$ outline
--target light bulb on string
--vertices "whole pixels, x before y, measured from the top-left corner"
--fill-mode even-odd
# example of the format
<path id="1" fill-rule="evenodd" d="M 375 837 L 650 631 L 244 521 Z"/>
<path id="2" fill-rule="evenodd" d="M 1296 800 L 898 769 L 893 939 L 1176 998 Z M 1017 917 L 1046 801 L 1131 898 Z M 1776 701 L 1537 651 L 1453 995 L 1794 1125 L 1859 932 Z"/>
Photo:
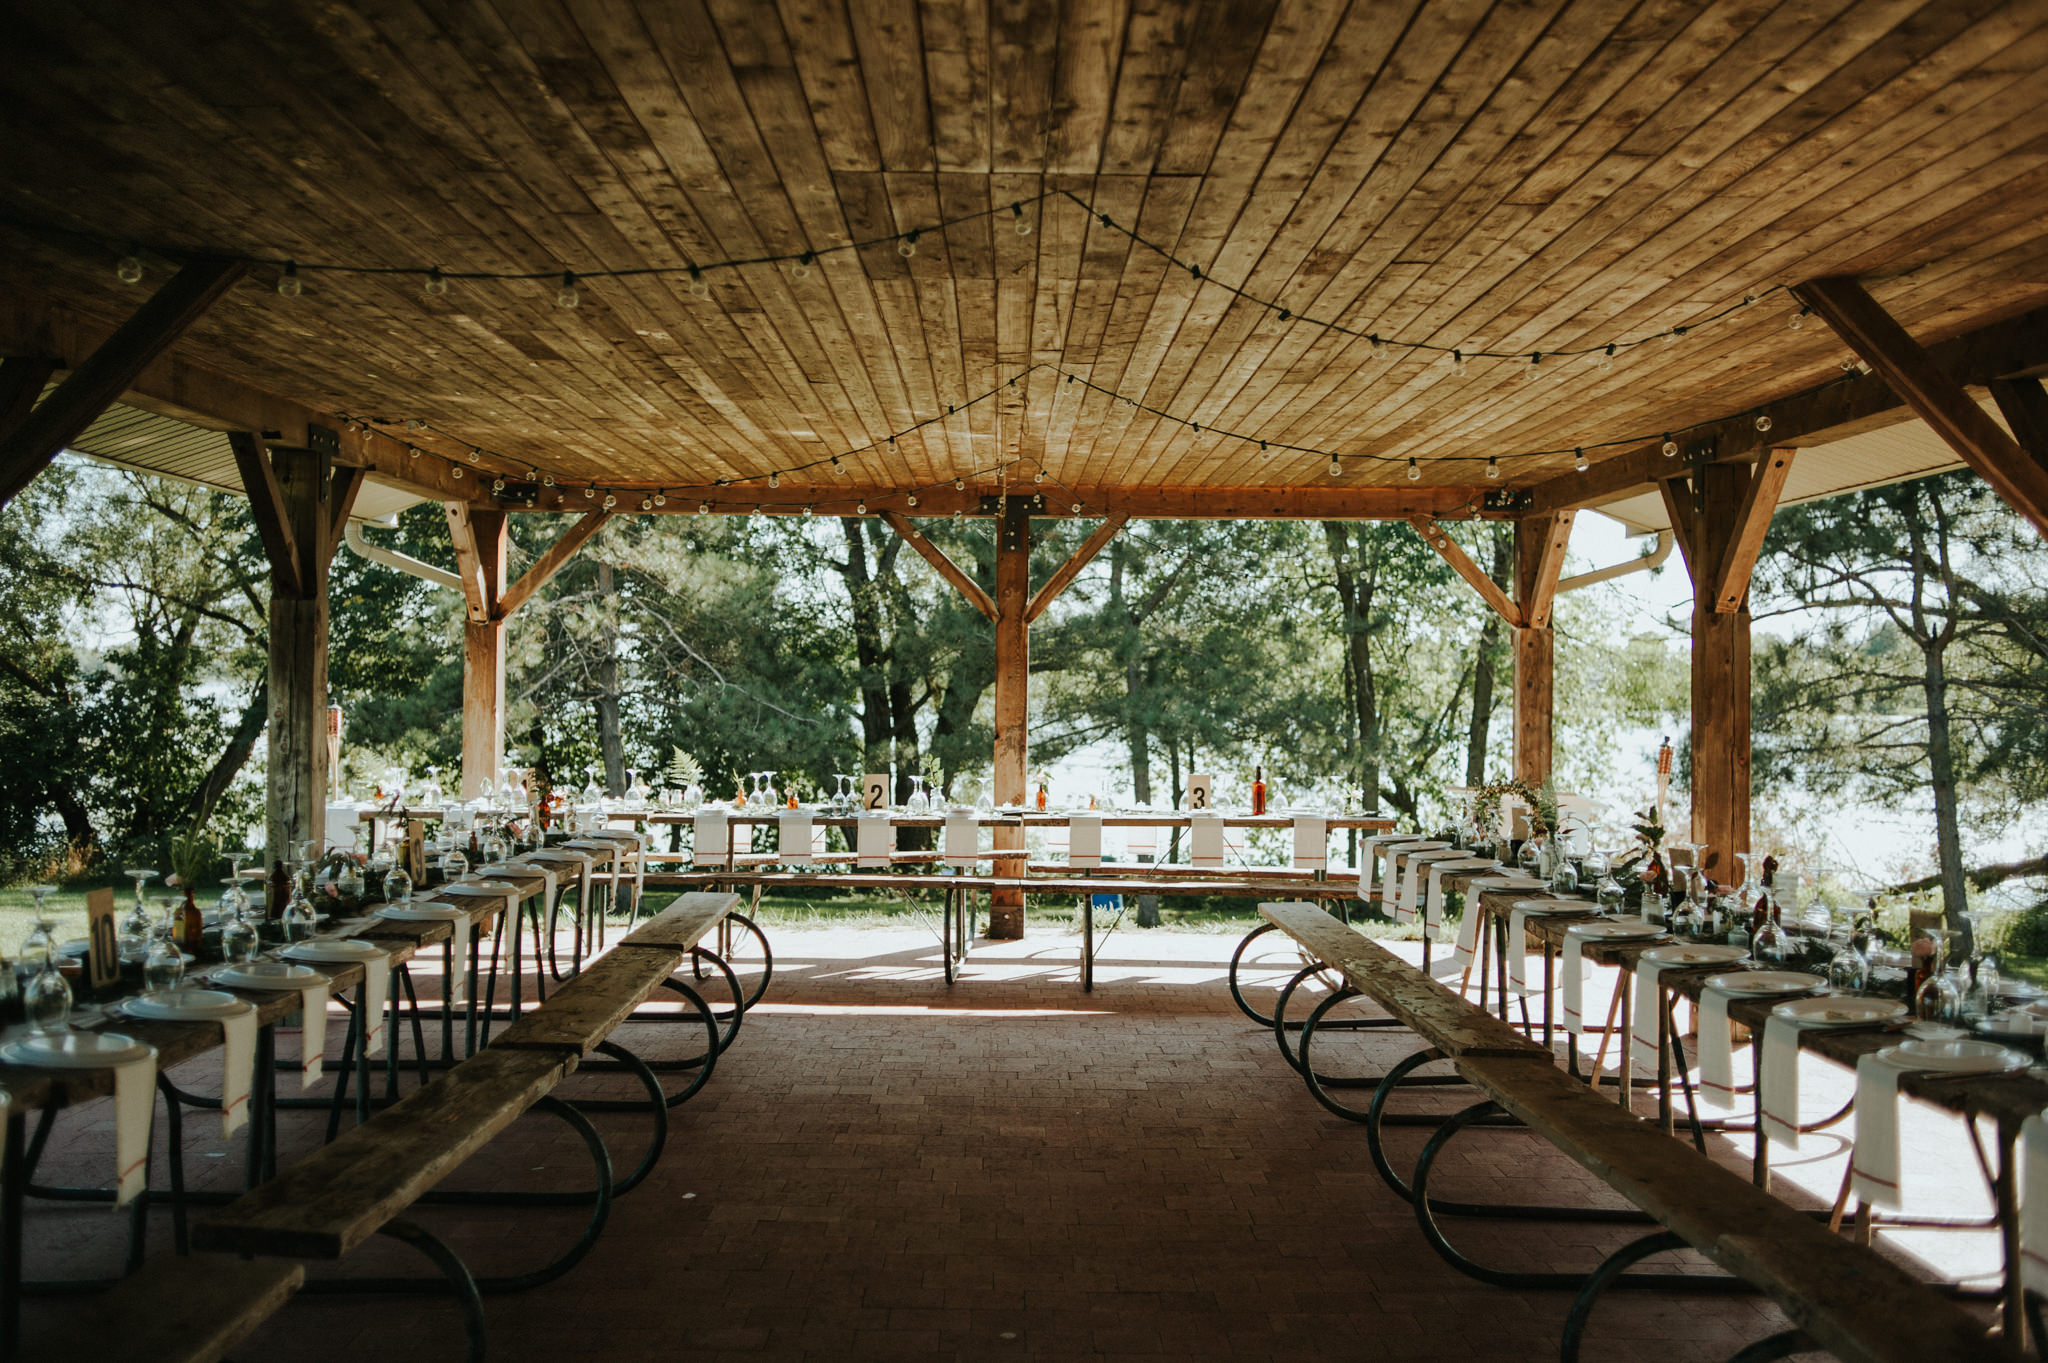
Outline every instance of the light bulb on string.
<path id="1" fill-rule="evenodd" d="M 420 456 L 421 451 L 416 446 L 406 445 L 407 455 L 410 460 L 417 460 Z"/>
<path id="2" fill-rule="evenodd" d="M 1421 475 L 1419 465 L 1416 458 L 1411 456 L 1408 462 L 1407 471 L 1407 477 L 1409 481 L 1418 481 Z"/>
<path id="3" fill-rule="evenodd" d="M 918 496 L 913 492 L 907 495 L 907 506 L 914 509 L 918 504 Z"/>
<path id="4" fill-rule="evenodd" d="M 899 239 L 897 246 L 897 251 L 899 255 L 905 258 L 913 257 L 917 250 L 917 243 L 920 233 L 914 229 Z"/>
<path id="5" fill-rule="evenodd" d="M 653 507 L 653 502 L 651 496 L 644 496 L 639 504 L 642 511 L 651 511 Z"/>
<path id="6" fill-rule="evenodd" d="M 834 456 L 831 461 L 832 470 L 835 476 L 846 476 L 847 470 L 838 457 Z"/>
<path id="7" fill-rule="evenodd" d="M 438 297 L 446 294 L 448 289 L 448 283 L 437 267 L 429 269 L 422 285 L 422 292 L 429 296 Z"/>
<path id="8" fill-rule="evenodd" d="M 1675 458 L 1679 452 L 1679 446 L 1668 432 L 1664 437 L 1660 449 L 1664 458 Z"/>
<path id="9" fill-rule="evenodd" d="M 468 461 L 472 464 L 476 464 L 480 462 L 482 455 L 480 448 L 472 446 L 468 453 Z"/>
<path id="10" fill-rule="evenodd" d="M 810 275 L 815 257 L 813 252 L 805 250 L 791 266 L 791 277 L 799 281 L 807 279 Z"/>
<path id="11" fill-rule="evenodd" d="M 1041 468 L 1034 472 L 1033 479 L 1034 484 L 1042 484 L 1045 480 L 1046 476 L 1045 471 Z"/>
<path id="12" fill-rule="evenodd" d="M 1385 360 L 1386 355 L 1386 347 L 1380 336 L 1375 334 L 1370 337 L 1370 355 L 1373 361 Z"/>
<path id="13" fill-rule="evenodd" d="M 606 509 L 611 509 L 615 507 L 617 503 L 617 497 L 612 493 L 607 491 L 602 500 L 602 506 Z"/>
<path id="14" fill-rule="evenodd" d="M 140 283 L 144 275 L 145 268 L 140 256 L 132 250 L 119 259 L 116 266 L 116 276 L 123 284 L 134 285 Z"/>
<path id="15" fill-rule="evenodd" d="M 1495 457 L 1489 456 L 1486 462 L 1485 476 L 1490 480 L 1497 481 L 1501 478 L 1501 471 Z"/>
<path id="16" fill-rule="evenodd" d="M 541 482 L 544 487 L 551 488 L 556 485 L 556 479 L 551 473 L 542 475 Z"/>
<path id="17" fill-rule="evenodd" d="M 1597 363 L 1597 370 L 1604 374 L 1611 373 L 1613 369 L 1617 346 L 1612 343 L 1605 347 Z"/>
<path id="18" fill-rule="evenodd" d="M 1773 419 L 1767 414 L 1759 412 L 1753 420 L 1753 428 L 1760 433 L 1766 433 L 1772 429 Z"/>
<path id="19" fill-rule="evenodd" d="M 456 480 L 462 479 L 464 475 L 464 469 L 459 465 L 451 465 L 450 468 L 451 477 Z"/>
<path id="20" fill-rule="evenodd" d="M 492 489 L 493 493 L 503 493 L 505 486 L 505 482 L 503 477 L 494 478 L 492 485 Z"/>
<path id="21" fill-rule="evenodd" d="M 282 274 L 276 283 L 276 292 L 283 297 L 301 297 L 303 287 L 294 262 L 286 261 Z"/>
<path id="22" fill-rule="evenodd" d="M 856 514 L 863 516 L 867 514 L 867 505 L 864 499 L 857 501 L 856 508 Z"/>
<path id="23" fill-rule="evenodd" d="M 1468 363 L 1461 350 L 1453 349 L 1450 353 L 1451 372 L 1453 377 L 1460 379 L 1466 378 L 1468 374 Z"/>
<path id="24" fill-rule="evenodd" d="M 1073 514 L 1080 515 L 1083 510 L 1083 505 L 1079 502 L 1075 502 L 1071 504 L 1071 510 Z"/>
<path id="25" fill-rule="evenodd" d="M 772 471 L 768 476 L 768 486 L 772 489 L 779 488 L 780 484 L 780 477 L 779 472 Z"/>
<path id="26" fill-rule="evenodd" d="M 1020 237 L 1027 237 L 1032 234 L 1033 227 L 1031 222 L 1025 216 L 1022 203 L 1012 203 L 1011 209 L 1015 234 Z"/>
<path id="27" fill-rule="evenodd" d="M 964 478 L 956 477 L 953 484 L 956 490 L 964 490 L 965 486 Z"/>
<path id="28" fill-rule="evenodd" d="M 1575 449 L 1574 469 L 1582 473 L 1586 471 L 1589 465 L 1583 447 Z"/>
<path id="29" fill-rule="evenodd" d="M 585 487 L 583 494 L 586 500 L 595 500 L 597 493 L 594 485 Z"/>
<path id="30" fill-rule="evenodd" d="M 657 492 L 650 498 L 656 507 L 665 506 L 666 500 L 665 493 Z"/>
<path id="31" fill-rule="evenodd" d="M 1333 478 L 1340 477 L 1343 472 L 1341 461 L 1333 455 L 1329 462 L 1327 471 L 1329 476 Z"/>
<path id="32" fill-rule="evenodd" d="M 1664 334 L 1663 341 L 1668 345 L 1676 344 L 1683 339 L 1687 331 L 1687 327 L 1679 326 L 1671 329 Z"/>
<path id="33" fill-rule="evenodd" d="M 708 283 L 704 278 L 701 270 L 696 265 L 690 265 L 688 269 L 689 282 L 688 289 L 691 296 L 701 300 L 709 297 L 710 291 Z"/>
<path id="34" fill-rule="evenodd" d="M 555 300 L 557 306 L 564 309 L 576 309 L 580 304 L 580 297 L 575 274 L 570 271 L 564 271 Z"/>
<path id="35" fill-rule="evenodd" d="M 816 510 L 814 504 L 806 504 L 804 508 L 804 514 L 808 516 L 815 516 Z"/>
<path id="36" fill-rule="evenodd" d="M 1524 372 L 1524 380 L 1535 381 L 1540 379 L 1544 376 L 1541 367 L 1542 357 L 1541 352 L 1531 354 L 1528 364 Z"/>
<path id="37" fill-rule="evenodd" d="M 700 501 L 696 514 L 700 516 L 708 514 L 710 510 L 710 505 L 708 501 Z"/>
<path id="38" fill-rule="evenodd" d="M 1804 328 L 1807 317 L 1810 313 L 1810 309 L 1803 305 L 1788 318 L 1788 327 L 1793 330 L 1800 330 Z"/>

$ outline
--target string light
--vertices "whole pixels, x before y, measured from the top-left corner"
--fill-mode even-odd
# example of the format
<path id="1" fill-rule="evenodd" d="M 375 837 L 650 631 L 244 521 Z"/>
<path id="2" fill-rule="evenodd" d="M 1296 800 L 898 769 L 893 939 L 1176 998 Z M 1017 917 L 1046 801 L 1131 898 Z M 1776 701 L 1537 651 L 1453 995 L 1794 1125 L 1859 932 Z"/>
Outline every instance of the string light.
<path id="1" fill-rule="evenodd" d="M 1462 379 L 1468 377 L 1468 367 L 1466 358 L 1461 351 L 1454 349 L 1450 352 L 1451 362 L 1451 371 L 1454 378 Z"/>
<path id="2" fill-rule="evenodd" d="M 953 481 L 954 490 L 964 490 L 965 486 L 964 478 L 956 477 Z"/>
<path id="3" fill-rule="evenodd" d="M 813 251 L 805 250 L 791 266 L 791 277 L 799 281 L 808 279 L 812 271 L 812 267 L 815 257 Z"/>
<path id="4" fill-rule="evenodd" d="M 1666 458 L 1675 458 L 1679 452 L 1679 446 L 1670 433 L 1666 433 L 1661 444 L 1661 454 Z"/>
<path id="5" fill-rule="evenodd" d="M 117 278 L 124 284 L 133 285 L 140 283 L 144 275 L 144 265 L 139 255 L 132 251 L 119 258 L 116 267 Z"/>
<path id="6" fill-rule="evenodd" d="M 472 446 L 469 451 L 467 456 L 468 460 L 472 465 L 481 462 L 482 454 L 480 447 Z"/>
<path id="7" fill-rule="evenodd" d="M 276 292 L 281 296 L 290 298 L 301 296 L 303 285 L 297 273 L 296 263 L 288 260 L 276 285 Z"/>
<path id="8" fill-rule="evenodd" d="M 696 514 L 700 516 L 708 514 L 710 510 L 710 503 L 707 501 L 700 501 Z"/>
<path id="9" fill-rule="evenodd" d="M 856 514 L 863 516 L 867 514 L 867 505 L 864 498 L 856 503 Z"/>
<path id="10" fill-rule="evenodd" d="M 804 514 L 808 516 L 814 516 L 816 513 L 815 506 L 811 504 L 806 504 L 804 508 Z"/>
<path id="11" fill-rule="evenodd" d="M 688 275 L 690 282 L 688 286 L 688 290 L 691 296 L 701 300 L 710 297 L 710 288 L 700 268 L 693 264 L 688 267 Z"/>
<path id="12" fill-rule="evenodd" d="M 1613 372 L 1617 345 L 1609 344 L 1602 353 L 1597 363 L 1598 370 L 1604 375 Z"/>
<path id="13" fill-rule="evenodd" d="M 1083 505 L 1079 501 L 1072 503 L 1071 508 L 1073 514 L 1080 515 L 1083 510 Z"/>
<path id="14" fill-rule="evenodd" d="M 1589 464 L 1583 448 L 1576 448 L 1575 453 L 1575 459 L 1574 466 L 1576 471 L 1583 473 L 1588 469 Z"/>
<path id="15" fill-rule="evenodd" d="M 905 258 L 913 257 L 917 250 L 917 243 L 920 233 L 916 230 L 912 230 L 899 239 L 897 246 L 897 251 L 899 255 Z"/>
<path id="16" fill-rule="evenodd" d="M 1020 237 L 1028 237 L 1032 232 L 1033 228 L 1032 224 L 1025 216 L 1021 202 L 1014 202 L 1010 207 L 1012 215 L 1015 234 Z"/>
<path id="17" fill-rule="evenodd" d="M 544 487 L 553 488 L 556 484 L 555 476 L 551 473 L 543 475 L 541 480 Z"/>
<path id="18" fill-rule="evenodd" d="M 640 503 L 640 509 L 643 511 L 650 511 L 653 507 L 653 501 L 651 496 L 643 497 Z"/>
<path id="19" fill-rule="evenodd" d="M 615 507 L 617 502 L 616 496 L 612 492 L 607 492 L 602 499 L 602 506 L 606 509 L 611 509 Z"/>
<path id="20" fill-rule="evenodd" d="M 502 493 L 505 488 L 505 480 L 501 477 L 493 479 L 492 486 L 493 493 Z"/>
<path id="21" fill-rule="evenodd" d="M 1534 381 L 1544 377 L 1541 370 L 1542 354 L 1538 352 L 1530 355 L 1529 361 L 1524 373 L 1525 380 Z"/>
<path id="22" fill-rule="evenodd" d="M 1046 477 L 1045 471 L 1042 468 L 1035 471 L 1033 477 L 1034 484 L 1043 484 Z"/>
<path id="23" fill-rule="evenodd" d="M 1773 423 L 1772 418 L 1767 414 L 1760 412 L 1755 415 L 1752 425 L 1758 433 L 1766 433 L 1772 429 Z"/>
<path id="24" fill-rule="evenodd" d="M 594 485 L 585 488 L 583 494 L 586 500 L 594 500 L 597 494 Z"/>
<path id="25" fill-rule="evenodd" d="M 915 492 L 912 492 L 907 495 L 907 506 L 911 508 L 917 507 L 918 503 L 918 498 Z"/>
<path id="26" fill-rule="evenodd" d="M 1806 319 L 1810 314 L 1810 310 L 1807 306 L 1803 305 L 1789 317 L 1787 325 L 1791 330 L 1800 330 L 1805 327 Z"/>
<path id="27" fill-rule="evenodd" d="M 439 297 L 446 294 L 448 289 L 448 283 L 437 266 L 429 269 L 422 285 L 422 292 L 429 296 Z"/>
<path id="28" fill-rule="evenodd" d="M 580 294 L 578 290 L 576 275 L 571 271 L 564 271 L 561 277 L 560 286 L 555 298 L 556 306 L 565 309 L 576 309 L 580 304 Z"/>
<path id="29" fill-rule="evenodd" d="M 1501 477 L 1501 471 L 1496 460 L 1493 456 L 1489 456 L 1486 461 L 1485 476 L 1492 481 L 1498 481 Z"/>
<path id="30" fill-rule="evenodd" d="M 1676 326 L 1665 333 L 1664 340 L 1667 345 L 1675 344 L 1682 340 L 1688 329 L 1683 326 Z"/>
<path id="31" fill-rule="evenodd" d="M 1328 467 L 1328 476 L 1335 478 L 1340 477 L 1343 472 L 1342 466 L 1340 460 L 1336 457 L 1332 455 Z"/>
<path id="32" fill-rule="evenodd" d="M 772 471 L 768 476 L 768 484 L 771 489 L 779 488 L 780 484 L 780 473 Z"/>
<path id="33" fill-rule="evenodd" d="M 450 471 L 452 479 L 459 480 L 464 477 L 464 471 L 460 465 L 452 465 Z"/>
<path id="34" fill-rule="evenodd" d="M 652 497 L 653 504 L 657 507 L 665 506 L 667 498 L 663 492 L 656 492 Z"/>
<path id="35" fill-rule="evenodd" d="M 1421 475 L 1419 465 L 1415 457 L 1411 456 L 1408 461 L 1407 468 L 1407 477 L 1409 481 L 1418 481 Z"/>
<path id="36" fill-rule="evenodd" d="M 837 476 L 846 476 L 847 469 L 838 457 L 834 456 L 831 461 L 832 472 Z"/>
<path id="37" fill-rule="evenodd" d="M 1383 361 L 1386 357 L 1386 347 L 1380 335 L 1375 334 L 1370 337 L 1370 358 L 1375 361 Z"/>

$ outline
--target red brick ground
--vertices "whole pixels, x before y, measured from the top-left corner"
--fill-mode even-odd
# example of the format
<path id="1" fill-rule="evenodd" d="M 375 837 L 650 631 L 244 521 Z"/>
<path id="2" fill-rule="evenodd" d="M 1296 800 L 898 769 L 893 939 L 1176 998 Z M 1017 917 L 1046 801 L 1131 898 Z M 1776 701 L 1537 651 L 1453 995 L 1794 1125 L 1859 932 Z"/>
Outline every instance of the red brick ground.
<path id="1" fill-rule="evenodd" d="M 1409 1209 L 1371 1170 L 1362 1129 L 1324 1113 L 1280 1060 L 1270 1036 L 1234 1011 L 1221 980 L 1233 937 L 1121 933 L 1093 996 L 1075 987 L 1072 938 L 1049 934 L 982 950 L 959 987 L 944 987 L 931 939 L 911 932 L 784 932 L 775 986 L 701 1096 L 677 1112 L 665 1155 L 649 1182 L 618 1203 L 600 1244 L 557 1283 L 488 1302 L 493 1358 L 862 1359 L 1527 1359 L 1554 1355 L 1569 1293 L 1502 1291 L 1457 1274 L 1428 1249 Z M 450 1304 L 430 1297 L 302 1297 L 237 1355 L 276 1362 L 460 1357 L 460 1331 Z M 1587 1359 L 1718 1360 L 1783 1324 L 1776 1311 L 1751 1297 L 1626 1293 L 1607 1299 Z M 1605 1191 L 1535 1137 L 1486 1131 L 1451 1147 L 1437 1187 L 1441 1194 L 1607 1204 Z M 428 1209 L 418 1214 L 484 1273 L 528 1268 L 573 1236 L 579 1212 Z M 590 1178 L 579 1142 L 559 1121 L 530 1114 L 461 1173 L 463 1187 L 580 1187 Z M 1597 1225 L 1468 1223 L 1453 1228 L 1463 1246 L 1491 1263 L 1584 1268 L 1636 1232 Z M 31 1272 L 105 1270 L 119 1254 L 118 1224 L 107 1210 L 31 1206 Z M 102 1110 L 67 1115 L 45 1171 L 93 1180 L 105 1156 Z M 240 1154 L 204 1115 L 186 1141 L 196 1181 L 226 1187 L 240 1180 Z M 599 1117 L 622 1165 L 638 1160 L 648 1120 Z M 371 1246 L 343 1267 L 351 1274 L 415 1270 L 407 1251 Z M 680 1047 L 676 1033 L 638 1024 L 623 1037 L 651 1058 Z M 320 1117 L 288 1114 L 286 1159 L 318 1140 Z M 1387 1060 L 1409 1048 L 1395 1033 L 1352 1044 Z M 624 1092 L 616 1078 L 578 1077 L 576 1093 Z M 1410 1160 L 1423 1135 L 1408 1129 L 1391 1140 Z M 151 1235 L 168 1245 L 168 1217 L 155 1214 Z"/>

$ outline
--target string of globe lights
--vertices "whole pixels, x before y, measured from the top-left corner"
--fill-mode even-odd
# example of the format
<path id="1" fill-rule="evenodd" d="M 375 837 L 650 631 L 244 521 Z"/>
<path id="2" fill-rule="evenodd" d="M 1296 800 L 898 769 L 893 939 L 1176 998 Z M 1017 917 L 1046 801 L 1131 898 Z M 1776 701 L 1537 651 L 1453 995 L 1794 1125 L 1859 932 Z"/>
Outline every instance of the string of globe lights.
<path id="1" fill-rule="evenodd" d="M 1404 464 L 1407 480 L 1419 481 L 1422 461 L 1417 456 L 1327 449 L 1262 437 L 1204 423 L 1132 397 L 1045 360 L 1022 367 L 1003 382 L 881 437 L 817 458 L 758 473 L 654 487 L 610 485 L 549 470 L 539 464 L 471 446 L 462 460 L 396 436 L 382 427 L 400 425 L 407 431 L 452 438 L 422 420 L 391 421 L 366 417 L 345 418 L 351 428 L 398 440 L 411 460 L 430 459 L 445 464 L 456 481 L 470 471 L 491 479 L 491 492 L 504 493 L 509 479 L 522 477 L 556 493 L 564 503 L 579 488 L 583 500 L 615 511 L 624 499 L 636 499 L 639 511 L 664 510 L 671 498 L 685 503 L 696 496 L 698 514 L 768 511 L 772 509 L 822 514 L 820 503 L 868 515 L 868 502 L 901 499 L 914 511 L 919 497 L 949 486 L 960 492 L 972 482 L 1030 467 L 1033 486 L 1064 494 L 1068 511 L 1078 516 L 1086 510 L 1084 500 L 1037 459 L 1020 455 L 930 481 L 839 496 L 827 493 L 800 506 L 781 500 L 769 504 L 744 495 L 749 488 L 781 489 L 782 479 L 827 467 L 837 476 L 849 475 L 849 460 L 888 449 L 1008 391 L 1036 372 L 1050 371 L 1062 381 L 1054 392 L 1078 388 L 1193 433 L 1258 446 L 1261 456 L 1306 455 L 1325 462 L 1330 478 L 1343 477 L 1348 463 Z M 1663 457 L 1677 458 L 1683 437 L 1734 418 L 1723 416 L 1652 432 L 1510 455 L 1432 455 L 1429 464 L 1482 464 L 1489 482 L 1502 478 L 1501 459 L 1551 458 L 1570 453 L 1579 473 L 1590 467 L 1589 452 L 1620 448 L 1643 448 L 1656 441 Z M 1842 374 L 1813 391 L 1822 391 L 1858 378 L 1867 371 L 1858 363 L 1845 362 Z M 1772 430 L 1772 418 L 1759 407 L 1750 413 L 1753 428 L 1761 435 Z"/>
<path id="2" fill-rule="evenodd" d="M 1516 351 L 1409 340 L 1301 312 L 1220 278 L 1102 210 L 1070 189 L 1059 188 L 898 231 L 832 245 L 709 261 L 577 270 L 564 266 L 506 271 L 450 269 L 436 264 L 372 265 L 253 254 L 146 248 L 168 259 L 206 257 L 277 269 L 276 292 L 291 299 L 304 295 L 306 278 L 323 274 L 417 278 L 425 296 L 443 297 L 454 283 L 555 282 L 555 305 L 569 310 L 581 306 L 583 284 L 599 280 L 683 278 L 692 297 L 710 300 L 712 275 L 754 267 L 783 268 L 797 282 L 806 281 L 824 258 L 891 245 L 904 258 L 915 256 L 924 237 L 944 237 L 952 228 L 989 219 L 1008 222 L 1018 236 L 1029 237 L 1049 204 L 1064 201 L 1080 209 L 1091 221 L 1151 252 L 1204 287 L 1221 290 L 1286 324 L 1309 326 L 1367 342 L 1374 362 L 1404 354 L 1440 357 L 1455 377 L 1466 377 L 1472 360 L 1520 362 L 1530 378 L 1540 378 L 1566 360 L 1592 355 L 1600 372 L 1609 372 L 1620 353 L 1657 342 L 1672 343 L 1789 290 L 1787 285 L 1772 285 L 1686 323 L 1639 335 L 1546 351 Z M 90 240 L 120 253 L 114 271 L 123 283 L 139 284 L 146 275 L 142 244 L 117 247 L 102 234 L 10 219 L 18 227 Z M 1788 326 L 1802 329 L 1811 310 L 1802 304 L 1788 316 Z"/>

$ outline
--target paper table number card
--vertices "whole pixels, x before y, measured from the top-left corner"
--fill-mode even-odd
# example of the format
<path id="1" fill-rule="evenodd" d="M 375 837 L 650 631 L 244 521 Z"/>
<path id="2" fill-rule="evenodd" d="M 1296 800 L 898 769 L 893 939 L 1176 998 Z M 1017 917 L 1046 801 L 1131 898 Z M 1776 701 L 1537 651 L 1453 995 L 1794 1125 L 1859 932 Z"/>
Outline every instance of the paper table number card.
<path id="1" fill-rule="evenodd" d="M 1208 774 L 1193 774 L 1189 776 L 1188 797 L 1188 809 L 1197 812 L 1206 812 L 1213 808 L 1212 798 L 1213 778 Z"/>
<path id="2" fill-rule="evenodd" d="M 889 805 L 889 779 L 887 773 L 868 773 L 862 780 L 862 809 L 868 811 L 886 810 Z"/>
<path id="3" fill-rule="evenodd" d="M 93 991 L 112 986 L 119 979 L 119 962 L 114 893 L 111 888 L 99 888 L 87 893 L 88 935 L 88 982 Z"/>

